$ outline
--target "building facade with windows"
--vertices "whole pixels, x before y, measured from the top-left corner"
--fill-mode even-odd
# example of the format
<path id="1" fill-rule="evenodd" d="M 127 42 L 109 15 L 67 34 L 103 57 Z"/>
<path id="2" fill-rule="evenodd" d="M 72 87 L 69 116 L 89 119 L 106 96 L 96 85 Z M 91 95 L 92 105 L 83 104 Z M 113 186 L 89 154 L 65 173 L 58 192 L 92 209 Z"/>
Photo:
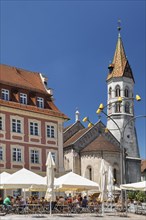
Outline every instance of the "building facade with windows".
<path id="1" fill-rule="evenodd" d="M 48 152 L 51 152 L 56 164 L 56 175 L 61 175 L 64 170 L 63 157 L 63 123 L 69 118 L 57 108 L 54 103 L 51 91 L 47 86 L 47 79 L 40 73 L 32 72 L 17 68 L 5 65 L 0 65 L 0 172 L 6 171 L 12 173 L 24 167 L 44 176 L 46 172 L 46 167 L 45 165 Z"/>

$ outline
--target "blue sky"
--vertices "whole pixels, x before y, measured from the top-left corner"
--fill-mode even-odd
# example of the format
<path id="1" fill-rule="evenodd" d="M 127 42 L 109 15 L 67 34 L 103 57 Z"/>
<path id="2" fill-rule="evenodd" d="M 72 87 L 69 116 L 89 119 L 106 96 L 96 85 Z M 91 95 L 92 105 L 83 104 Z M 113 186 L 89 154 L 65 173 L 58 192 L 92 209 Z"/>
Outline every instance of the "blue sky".
<path id="1" fill-rule="evenodd" d="M 121 19 L 121 27 L 122 25 L 121 35 L 126 53 L 134 75 L 135 81 L 135 86 L 134 93 L 141 95 L 142 101 L 135 104 L 135 115 L 146 115 L 146 68 L 145 64 L 146 56 L 146 4 L 144 0 L 114 1 L 74 1 L 57 1 L 37 0 L 27 1 L 1 0 L 1 50 L 0 59 L 1 63 L 18 67 L 32 71 L 40 72 L 48 77 L 48 86 L 54 89 L 54 93 L 55 103 L 59 109 L 67 115 L 71 120 L 65 124 L 65 126 L 75 122 L 75 109 L 79 109 L 81 119 L 88 115 L 93 123 L 97 122 L 98 118 L 96 111 L 101 102 L 106 104 L 107 94 L 107 90 L 106 79 L 108 71 L 107 67 L 113 58 L 118 35 L 117 26 L 118 19 Z M 146 129 L 146 120 L 142 118 L 136 120 L 136 124 L 141 156 L 146 159 L 146 141 L 145 137 Z M 105 124 L 105 119 L 103 115 L 102 120 Z"/>

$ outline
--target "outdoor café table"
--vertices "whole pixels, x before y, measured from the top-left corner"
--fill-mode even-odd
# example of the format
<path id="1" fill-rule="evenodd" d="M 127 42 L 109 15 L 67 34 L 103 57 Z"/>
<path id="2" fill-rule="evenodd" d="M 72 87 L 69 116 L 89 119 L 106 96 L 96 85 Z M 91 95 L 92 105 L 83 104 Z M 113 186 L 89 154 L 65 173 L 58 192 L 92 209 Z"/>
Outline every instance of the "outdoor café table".
<path id="1" fill-rule="evenodd" d="M 29 209 L 29 213 L 34 214 L 42 214 L 43 209 L 42 208 L 42 204 L 27 204 L 27 205 Z"/>
<path id="2" fill-rule="evenodd" d="M 64 212 L 69 214 L 71 209 L 70 210 L 70 206 L 67 204 L 56 204 L 56 208 L 61 212 L 59 213 L 64 213 Z"/>

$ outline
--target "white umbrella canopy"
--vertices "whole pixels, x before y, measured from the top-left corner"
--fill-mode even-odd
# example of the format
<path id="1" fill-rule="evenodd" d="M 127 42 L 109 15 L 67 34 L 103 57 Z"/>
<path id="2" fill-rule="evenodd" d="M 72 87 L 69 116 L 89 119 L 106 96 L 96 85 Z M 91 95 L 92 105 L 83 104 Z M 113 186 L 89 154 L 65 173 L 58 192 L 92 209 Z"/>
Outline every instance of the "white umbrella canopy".
<path id="1" fill-rule="evenodd" d="M 3 185 L 6 181 L 6 180 L 12 175 L 6 172 L 2 172 L 0 175 L 0 187 L 2 190 L 3 186 Z"/>
<path id="2" fill-rule="evenodd" d="M 14 173 L 8 178 L 6 180 L 3 184 L 3 188 L 8 189 L 16 189 L 21 188 L 26 189 L 36 187 L 37 189 L 38 185 L 40 187 L 45 187 L 46 185 L 45 178 L 31 171 L 24 168 L 22 168 L 22 169 Z"/>
<path id="3" fill-rule="evenodd" d="M 55 186 L 55 190 L 58 191 L 62 192 L 67 191 L 85 191 L 93 189 L 98 189 L 99 192 L 99 185 L 97 183 L 90 180 L 79 175 L 72 172 L 70 172 L 56 179 L 54 183 Z"/>
<path id="4" fill-rule="evenodd" d="M 109 167 L 108 163 L 103 159 L 101 159 L 100 172 L 100 185 L 99 183 L 100 187 L 100 193 L 101 191 L 100 199 L 102 203 L 106 198 L 107 188 L 107 179 Z"/>
<path id="5" fill-rule="evenodd" d="M 103 159 L 101 159 L 100 172 L 100 189 L 101 193 L 99 197 L 101 202 L 102 202 L 102 217 L 104 214 L 104 200 L 108 199 L 107 198 L 107 177 L 109 168 L 109 164 Z"/>
<path id="6" fill-rule="evenodd" d="M 113 169 L 110 165 L 108 168 L 108 173 L 107 184 L 108 198 L 108 199 L 112 200 L 113 198 L 113 174 L 112 169 Z"/>
<path id="7" fill-rule="evenodd" d="M 46 164 L 46 173 L 47 177 L 46 175 L 47 185 L 47 189 L 45 197 L 45 199 L 52 201 L 56 200 L 55 199 L 54 188 L 54 173 L 55 163 L 52 156 L 51 152 L 50 151 L 47 157 Z"/>
<path id="8" fill-rule="evenodd" d="M 132 183 L 128 184 L 124 184 L 120 185 L 121 190 L 122 189 L 129 190 L 133 190 L 146 191 L 146 181 L 143 181 L 141 182 Z"/>

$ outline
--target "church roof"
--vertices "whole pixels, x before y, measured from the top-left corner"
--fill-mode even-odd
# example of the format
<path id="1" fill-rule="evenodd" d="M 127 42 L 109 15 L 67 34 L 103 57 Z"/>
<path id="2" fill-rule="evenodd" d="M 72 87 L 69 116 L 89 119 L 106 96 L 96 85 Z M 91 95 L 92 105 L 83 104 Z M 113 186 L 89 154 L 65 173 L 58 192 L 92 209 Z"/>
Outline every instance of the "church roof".
<path id="1" fill-rule="evenodd" d="M 117 152 L 115 151 L 119 152 L 120 150 L 121 149 L 117 146 L 113 144 L 107 140 L 106 139 L 103 135 L 100 135 L 86 147 L 81 150 L 81 152 L 89 152 L 93 151 L 91 152 L 98 151 L 104 151 Z"/>
<path id="2" fill-rule="evenodd" d="M 107 77 L 107 81 L 108 80 L 112 78 L 121 77 L 127 77 L 133 79 L 134 82 L 134 79 L 132 71 L 128 61 L 126 55 L 123 44 L 120 34 L 119 32 L 118 40 L 116 45 L 116 49 L 114 54 L 114 58 L 113 59 L 112 64 L 110 64 L 108 68 L 109 68 L 109 72 Z"/>
<path id="3" fill-rule="evenodd" d="M 110 131 L 107 133 L 105 133 L 105 125 L 100 121 L 99 121 L 90 128 L 83 128 L 77 131 L 67 139 L 64 138 L 64 150 L 71 146 L 78 151 L 84 152 L 89 151 L 102 151 L 100 150 L 106 151 L 110 151 L 119 152 L 120 148 L 119 147 L 119 143 L 115 137 L 114 137 Z"/>
<path id="4" fill-rule="evenodd" d="M 38 72 L 33 72 L 22 69 L 15 67 L 10 66 L 2 64 L 0 64 L 0 77 L 1 83 L 8 85 L 15 86 L 15 87 L 24 88 L 28 89 L 32 91 L 37 91 L 43 93 L 47 93 L 46 89 L 43 83 L 42 82 L 40 75 Z"/>
<path id="5" fill-rule="evenodd" d="M 82 129 L 77 132 L 70 138 L 64 143 L 64 148 L 73 144 L 74 144 L 75 140 L 76 142 L 78 138 L 79 139 L 81 136 L 85 135 L 83 134 L 87 132 L 88 129 L 89 131 L 89 128 L 85 128 L 83 129 Z"/>

